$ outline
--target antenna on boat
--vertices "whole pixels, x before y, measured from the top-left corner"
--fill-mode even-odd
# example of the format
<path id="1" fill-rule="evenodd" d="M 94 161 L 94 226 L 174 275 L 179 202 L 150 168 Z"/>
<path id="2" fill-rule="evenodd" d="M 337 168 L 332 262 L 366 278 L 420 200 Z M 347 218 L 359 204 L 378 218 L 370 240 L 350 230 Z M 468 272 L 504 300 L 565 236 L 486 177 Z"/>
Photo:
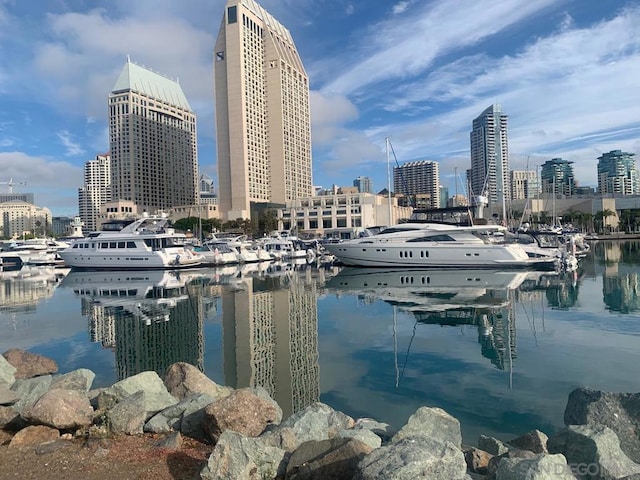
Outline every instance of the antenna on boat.
<path id="1" fill-rule="evenodd" d="M 393 226 L 392 225 L 392 214 L 391 193 L 391 189 L 390 166 L 390 142 L 389 137 L 385 137 L 386 147 L 387 169 L 387 183 L 388 203 L 389 223 L 389 227 Z"/>

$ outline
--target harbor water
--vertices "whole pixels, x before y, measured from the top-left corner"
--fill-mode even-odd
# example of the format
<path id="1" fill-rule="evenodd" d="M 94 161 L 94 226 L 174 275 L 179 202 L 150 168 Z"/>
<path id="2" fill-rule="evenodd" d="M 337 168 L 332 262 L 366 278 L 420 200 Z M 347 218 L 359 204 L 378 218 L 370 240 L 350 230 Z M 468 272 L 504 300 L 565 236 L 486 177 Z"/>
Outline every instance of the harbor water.
<path id="1" fill-rule="evenodd" d="M 80 272 L 50 267 L 24 267 L 20 270 L 0 272 L 0 352 L 17 347 L 55 359 L 61 373 L 84 367 L 95 372 L 94 389 L 151 369 L 162 375 L 167 367 L 177 361 L 190 362 L 218 383 L 234 387 L 263 386 L 289 415 L 318 400 L 354 417 L 371 417 L 399 428 L 422 405 L 441 407 L 460 420 L 465 444 L 476 444 L 480 433 L 507 440 L 536 428 L 550 435 L 562 427 L 567 396 L 575 388 L 585 386 L 604 391 L 640 392 L 637 366 L 640 362 L 640 241 L 597 241 L 575 273 L 463 270 L 439 271 L 395 271 L 353 269 L 328 265 L 276 263 L 214 269 L 163 271 Z"/>

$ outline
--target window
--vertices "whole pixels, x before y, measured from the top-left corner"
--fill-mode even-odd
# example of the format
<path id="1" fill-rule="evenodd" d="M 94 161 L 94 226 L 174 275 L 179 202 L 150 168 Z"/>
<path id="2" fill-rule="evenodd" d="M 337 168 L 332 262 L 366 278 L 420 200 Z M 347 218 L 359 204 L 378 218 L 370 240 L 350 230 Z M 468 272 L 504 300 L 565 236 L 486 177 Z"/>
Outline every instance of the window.
<path id="1" fill-rule="evenodd" d="M 227 20 L 228 24 L 232 24 L 237 23 L 237 6 L 232 6 L 227 9 Z"/>

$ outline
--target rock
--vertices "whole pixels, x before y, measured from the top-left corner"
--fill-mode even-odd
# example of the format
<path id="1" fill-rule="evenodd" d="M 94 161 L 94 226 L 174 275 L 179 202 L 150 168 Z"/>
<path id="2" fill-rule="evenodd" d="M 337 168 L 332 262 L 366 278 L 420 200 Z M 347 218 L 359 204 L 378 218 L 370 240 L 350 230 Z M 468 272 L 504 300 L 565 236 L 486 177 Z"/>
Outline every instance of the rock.
<path id="1" fill-rule="evenodd" d="M 79 390 L 85 393 L 88 393 L 95 378 L 95 373 L 88 369 L 78 369 L 62 375 L 59 375 L 52 377 L 51 389 Z"/>
<path id="2" fill-rule="evenodd" d="M 220 386 L 210 379 L 194 366 L 184 362 L 177 362 L 170 366 L 164 376 L 164 383 L 168 391 L 175 397 L 180 400 L 195 394 L 204 394 L 208 395 L 215 400 L 222 398 L 230 394 L 234 390 L 225 386 Z"/>
<path id="3" fill-rule="evenodd" d="M 617 479 L 634 474 L 640 474 L 640 465 L 629 459 L 621 449 L 619 440 L 614 431 L 605 426 L 571 425 L 549 439 L 547 445 L 550 453 L 562 453 L 573 471 L 580 474 L 586 473 L 593 474 L 590 478 Z"/>
<path id="4" fill-rule="evenodd" d="M 23 412 L 23 417 L 31 423 L 49 426 L 57 429 L 64 430 L 75 429 L 88 426 L 92 423 L 94 411 L 90 404 L 89 400 L 84 393 L 77 390 L 54 389 L 47 392 L 38 399 L 35 404 Z"/>
<path id="5" fill-rule="evenodd" d="M 13 423 L 20 418 L 19 414 L 13 407 L 9 406 L 0 406 L 0 430 L 5 428 L 10 429 Z"/>
<path id="6" fill-rule="evenodd" d="M 53 453 L 66 448 L 72 447 L 73 443 L 67 440 L 61 438 L 53 440 L 37 445 L 34 451 L 37 455 L 43 455 Z"/>
<path id="7" fill-rule="evenodd" d="M 399 441 L 374 450 L 363 459 L 358 465 L 358 470 L 353 480 L 409 480 L 418 479 L 441 480 L 461 480 L 466 478 L 466 466 L 464 457 L 461 450 L 454 444 L 448 441 L 441 441 L 423 436 L 406 437 Z"/>
<path id="8" fill-rule="evenodd" d="M 215 444 L 223 431 L 232 430 L 247 436 L 258 436 L 263 432 L 268 424 L 274 423 L 281 414 L 274 408 L 272 403 L 259 397 L 249 389 L 240 389 L 206 406 L 204 410 L 204 429 Z"/>
<path id="9" fill-rule="evenodd" d="M 382 444 L 382 439 L 371 430 L 351 428 L 352 429 L 342 430 L 337 433 L 335 438 L 350 439 L 354 439 L 359 441 L 367 445 L 372 449 L 379 448 Z"/>
<path id="10" fill-rule="evenodd" d="M 522 450 L 527 450 L 536 453 L 548 453 L 547 446 L 548 436 L 542 432 L 536 429 L 521 436 L 509 442 L 510 445 Z"/>
<path id="11" fill-rule="evenodd" d="M 353 428 L 355 430 L 362 429 L 369 430 L 379 436 L 383 444 L 388 443 L 391 439 L 398 431 L 397 429 L 386 423 L 379 422 L 373 419 L 369 418 L 358 418 Z"/>
<path id="12" fill-rule="evenodd" d="M 57 429 L 40 425 L 38 426 L 29 426 L 21 430 L 14 435 L 9 444 L 9 447 L 16 447 L 20 446 L 41 444 L 50 441 L 59 439 L 60 435 L 59 431 Z"/>
<path id="13" fill-rule="evenodd" d="M 564 419 L 565 425 L 584 425 L 605 426 L 614 431 L 620 441 L 620 447 L 635 463 L 640 463 L 640 417 L 640 393 L 613 393 L 598 391 L 587 388 L 578 388 L 570 393 L 564 413 Z"/>
<path id="14" fill-rule="evenodd" d="M 147 418 L 146 397 L 145 392 L 141 390 L 125 398 L 107 411 L 106 415 L 108 424 L 111 432 L 116 434 L 121 433 L 131 435 L 143 433 L 143 427 Z"/>
<path id="15" fill-rule="evenodd" d="M 183 441 L 180 432 L 174 432 L 161 439 L 154 444 L 155 447 L 170 450 L 178 450 L 181 448 Z"/>
<path id="16" fill-rule="evenodd" d="M 443 441 L 448 441 L 459 447 L 461 446 L 462 440 L 459 421 L 444 410 L 436 407 L 420 407 L 415 413 L 410 416 L 406 424 L 392 437 L 391 442 L 395 443 L 407 437 L 424 436 L 430 438 L 434 438 Z"/>
<path id="17" fill-rule="evenodd" d="M 182 434 L 204 442 L 209 442 L 210 440 L 204 429 L 204 408 L 212 402 L 212 398 L 205 394 L 198 394 L 185 398 L 176 404 L 166 408 L 148 420 L 144 426 L 144 432 L 161 433 L 175 430 L 179 430 Z"/>
<path id="18" fill-rule="evenodd" d="M 15 381 L 11 388 L 20 399 L 12 405 L 14 409 L 20 413 L 29 408 L 45 393 L 48 391 L 52 380 L 50 375 L 43 376 L 27 379 L 19 379 Z"/>
<path id="19" fill-rule="evenodd" d="M 482 435 L 480 435 L 478 442 L 478 448 L 491 454 L 495 456 L 499 456 L 509 451 L 509 447 L 503 442 L 495 438 Z"/>
<path id="20" fill-rule="evenodd" d="M 534 458 L 529 459 L 521 458 L 506 458 L 499 463 L 496 475 L 496 480 L 520 480 L 524 479 L 531 480 L 576 480 L 567 463 L 565 457 L 560 454 L 556 455 L 538 455 Z"/>
<path id="21" fill-rule="evenodd" d="M 254 480 L 283 478 L 286 466 L 285 451 L 276 447 L 266 445 L 261 438 L 250 438 L 230 430 L 226 430 L 221 434 L 207 463 L 200 474 L 202 480 L 218 480 L 237 479 Z"/>
<path id="22" fill-rule="evenodd" d="M 19 398 L 14 391 L 10 390 L 8 384 L 0 383 L 0 406 L 4 406 L 11 405 L 17 402 Z"/>
<path id="23" fill-rule="evenodd" d="M 474 473 L 483 474 L 483 475 L 487 473 L 489 463 L 493 456 L 489 453 L 475 447 L 468 447 L 463 449 L 464 457 L 465 455 L 465 461 L 469 470 Z"/>
<path id="24" fill-rule="evenodd" d="M 98 396 L 98 404 L 101 409 L 108 409 L 113 408 L 114 404 L 138 392 L 143 391 L 145 395 L 143 397 L 145 404 L 146 416 L 145 421 L 157 413 L 166 408 L 179 402 L 174 396 L 169 393 L 165 385 L 156 372 L 151 371 L 147 371 L 127 378 L 118 382 L 101 392 Z"/>
<path id="25" fill-rule="evenodd" d="M 358 463 L 369 453 L 374 450 L 369 446 L 355 439 L 333 437 L 333 439 L 305 442 L 298 447 L 289 459 L 286 471 L 286 480 L 313 480 L 352 479 L 357 471 Z"/>
<path id="26" fill-rule="evenodd" d="M 511 449 L 499 455 L 491 457 L 487 466 L 486 480 L 495 480 L 497 471 L 501 462 L 507 459 L 533 459 L 538 457 L 538 455 L 526 450 Z"/>
<path id="27" fill-rule="evenodd" d="M 15 379 L 27 379 L 39 376 L 56 373 L 58 370 L 58 366 L 56 362 L 49 358 L 20 349 L 10 349 L 3 353 L 4 358 L 12 365 L 16 368 Z"/>
<path id="28" fill-rule="evenodd" d="M 13 384 L 15 380 L 15 376 L 16 368 L 8 362 L 4 356 L 0 355 L 0 385 L 5 384 L 8 388 Z"/>

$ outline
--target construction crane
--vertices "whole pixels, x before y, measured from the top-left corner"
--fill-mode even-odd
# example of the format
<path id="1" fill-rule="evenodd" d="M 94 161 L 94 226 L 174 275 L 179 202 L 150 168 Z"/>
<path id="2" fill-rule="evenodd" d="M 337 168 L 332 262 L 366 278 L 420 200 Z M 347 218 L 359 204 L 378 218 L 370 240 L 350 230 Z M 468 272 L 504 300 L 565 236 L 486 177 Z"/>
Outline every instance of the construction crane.
<path id="1" fill-rule="evenodd" d="M 13 182 L 13 178 L 12 178 L 8 181 L 10 182 L 0 182 L 0 184 L 5 184 L 9 186 L 9 192 L 10 194 L 13 193 L 13 186 L 16 185 L 25 185 L 26 187 L 27 183 L 25 182 Z"/>

